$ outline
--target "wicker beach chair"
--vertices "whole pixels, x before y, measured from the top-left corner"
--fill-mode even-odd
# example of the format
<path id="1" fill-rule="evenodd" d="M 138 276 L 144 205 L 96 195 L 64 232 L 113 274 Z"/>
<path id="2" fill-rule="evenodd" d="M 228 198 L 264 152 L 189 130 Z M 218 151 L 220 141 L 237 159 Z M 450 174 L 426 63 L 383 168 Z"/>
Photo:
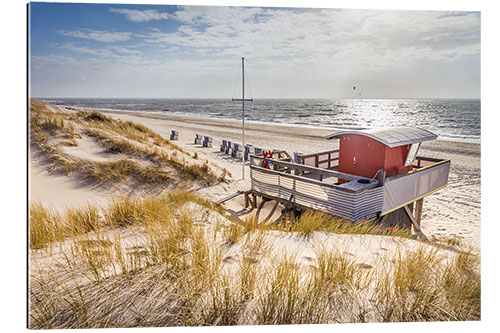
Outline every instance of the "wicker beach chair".
<path id="1" fill-rule="evenodd" d="M 199 134 L 194 134 L 196 135 L 194 140 L 194 144 L 201 144 L 202 142 L 202 136 Z"/>
<path id="2" fill-rule="evenodd" d="M 227 141 L 227 144 L 225 148 L 225 154 L 231 154 L 232 144 L 232 142 L 231 141 Z"/>
<path id="3" fill-rule="evenodd" d="M 179 132 L 174 130 L 171 131 L 170 140 L 178 140 Z"/>
<path id="4" fill-rule="evenodd" d="M 204 139 L 203 143 L 203 147 L 211 148 L 212 146 L 213 138 L 208 136 L 205 136 Z"/>
<path id="5" fill-rule="evenodd" d="M 254 154 L 254 149 L 253 145 L 249 144 L 247 144 L 245 145 L 245 149 L 244 156 L 245 160 L 248 160 L 250 154 Z"/>
<path id="6" fill-rule="evenodd" d="M 257 155 L 261 155 L 263 151 L 263 149 L 258 147 L 254 147 L 254 154 Z"/>
<path id="7" fill-rule="evenodd" d="M 241 144 L 237 143 L 234 143 L 232 150 L 231 156 L 235 158 L 241 158 L 242 147 Z"/>
<path id="8" fill-rule="evenodd" d="M 222 142 L 220 148 L 220 152 L 225 152 L 227 143 L 227 140 L 223 139 L 222 138 Z"/>

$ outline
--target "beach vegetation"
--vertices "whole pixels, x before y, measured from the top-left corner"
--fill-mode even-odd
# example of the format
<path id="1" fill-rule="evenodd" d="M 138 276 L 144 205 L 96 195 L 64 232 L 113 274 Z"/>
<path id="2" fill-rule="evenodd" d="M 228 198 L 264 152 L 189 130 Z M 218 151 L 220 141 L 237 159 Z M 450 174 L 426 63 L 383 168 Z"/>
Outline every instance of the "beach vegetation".
<path id="1" fill-rule="evenodd" d="M 210 186 L 222 181 L 227 181 L 227 172 L 217 172 L 206 163 L 201 164 L 194 159 L 190 160 L 190 155 L 181 148 L 145 126 L 131 121 L 124 121 L 115 119 L 95 110 L 88 111 L 80 110 L 74 113 L 66 113 L 51 105 L 32 99 L 30 103 L 30 126 L 32 142 L 47 156 L 52 163 L 51 170 L 55 172 L 60 170 L 69 175 L 73 172 L 78 172 L 100 184 L 113 184 L 119 182 L 128 182 L 132 181 L 142 186 L 162 187 L 167 186 L 171 187 L 188 186 L 193 183 L 200 183 L 205 186 Z M 60 147 L 75 147 L 79 145 L 76 139 L 80 139 L 84 136 L 95 137 L 98 142 L 110 156 L 121 154 L 123 158 L 106 161 L 98 161 L 87 159 L 76 159 L 65 153 Z M 185 182 L 177 182 L 180 177 Z M 179 157 L 178 153 L 184 157 Z"/>
<path id="2" fill-rule="evenodd" d="M 54 211 L 37 204 L 30 204 L 29 244 L 30 244 L 29 328 L 87 328 L 110 327 L 286 324 L 353 322 L 480 320 L 480 263 L 477 254 L 469 251 L 445 255 L 434 247 L 423 245 L 378 258 L 377 265 L 369 265 L 352 256 L 347 249 L 319 247 L 306 262 L 299 253 L 276 249 L 276 241 L 291 236 L 289 231 L 268 230 L 253 223 L 211 222 L 208 215 L 221 212 L 214 204 L 187 191 L 174 191 L 160 197 L 140 199 L 128 198 L 118 199 L 103 209 L 90 206 Z M 211 213 L 197 215 L 201 209 L 191 204 L 199 205 Z"/>
<path id="3" fill-rule="evenodd" d="M 385 235 L 397 237 L 412 238 L 411 231 L 401 228 L 388 228 L 380 225 L 373 221 L 367 220 L 363 220 L 356 222 L 334 216 L 324 212 L 309 210 L 304 212 L 298 217 L 292 218 L 287 221 L 280 221 L 268 224 L 264 228 L 289 232 L 294 233 L 299 233 L 306 237 L 310 237 L 313 233 L 318 231 L 341 234 L 381 235 Z"/>

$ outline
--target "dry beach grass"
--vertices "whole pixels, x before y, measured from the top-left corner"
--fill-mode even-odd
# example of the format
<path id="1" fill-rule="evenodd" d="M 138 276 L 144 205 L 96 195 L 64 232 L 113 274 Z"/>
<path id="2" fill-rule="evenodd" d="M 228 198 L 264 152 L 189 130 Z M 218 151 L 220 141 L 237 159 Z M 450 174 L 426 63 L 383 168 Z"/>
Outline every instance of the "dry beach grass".
<path id="1" fill-rule="evenodd" d="M 95 207 L 68 210 L 63 214 L 56 214 L 38 205 L 32 205 L 30 211 L 30 305 L 30 326 L 34 328 L 52 328 L 272 324 L 403 321 L 480 320 L 480 284 L 478 255 L 469 251 L 443 252 L 429 245 L 418 244 L 413 248 L 401 247 L 396 252 L 377 258 L 378 266 L 359 261 L 345 248 L 316 247 L 311 258 L 301 258 L 301 252 L 280 245 L 278 239 L 283 237 L 304 238 L 302 231 L 279 232 L 237 225 L 213 210 L 213 205 L 195 196 L 180 192 L 163 198 L 117 201 L 100 213 Z M 346 227 L 342 231 L 349 233 L 357 232 Z M 394 239 L 398 236 L 377 236 Z M 311 215 L 309 219 L 324 217 Z"/>
<path id="2" fill-rule="evenodd" d="M 180 178 L 186 181 L 200 182 L 205 185 L 212 185 L 219 181 L 224 181 L 227 172 L 223 170 L 218 176 L 207 163 L 194 162 L 189 155 L 183 149 L 144 126 L 130 121 L 118 121 L 97 111 L 80 111 L 70 114 L 51 109 L 51 106 L 36 100 L 30 100 L 30 121 L 32 137 L 32 141 L 52 162 L 54 171 L 61 170 L 68 174 L 75 171 L 80 171 L 86 176 L 99 183 L 110 182 L 120 182 L 132 180 L 140 184 L 147 184 L 161 186 L 170 185 Z M 124 155 L 119 159 L 111 159 L 107 162 L 72 158 L 61 149 L 64 146 L 78 146 L 77 140 L 83 136 L 97 137 L 97 143 L 104 148 L 104 153 Z"/>

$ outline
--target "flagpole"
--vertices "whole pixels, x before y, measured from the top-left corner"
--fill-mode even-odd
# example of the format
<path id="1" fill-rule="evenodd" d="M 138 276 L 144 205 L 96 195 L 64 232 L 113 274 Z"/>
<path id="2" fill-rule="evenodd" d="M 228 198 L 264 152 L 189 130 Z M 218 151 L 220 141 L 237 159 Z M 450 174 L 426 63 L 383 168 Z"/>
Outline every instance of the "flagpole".
<path id="1" fill-rule="evenodd" d="M 232 101 L 241 101 L 242 103 L 242 156 L 242 179 L 245 179 L 245 167 L 244 169 L 245 163 L 245 101 L 253 101 L 253 99 L 245 99 L 245 92 L 244 85 L 245 87 L 244 74 L 244 57 L 242 57 L 242 97 L 241 99 L 237 99 L 233 98 Z"/>
<path id="2" fill-rule="evenodd" d="M 244 57 L 242 57 L 242 147 L 242 178 L 244 181 L 245 177 L 245 170 L 244 166 L 245 160 L 245 112 L 244 104 L 245 106 L 244 100 L 245 102 L 245 91 L 244 86 L 245 88 L 244 79 Z"/>

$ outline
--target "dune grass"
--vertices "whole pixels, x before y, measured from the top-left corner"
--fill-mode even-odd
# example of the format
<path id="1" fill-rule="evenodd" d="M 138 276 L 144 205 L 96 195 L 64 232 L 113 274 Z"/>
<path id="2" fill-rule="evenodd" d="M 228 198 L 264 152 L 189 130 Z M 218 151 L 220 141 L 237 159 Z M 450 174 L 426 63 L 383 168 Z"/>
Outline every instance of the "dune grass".
<path id="1" fill-rule="evenodd" d="M 460 253 L 450 259 L 431 247 L 424 246 L 380 259 L 380 269 L 368 267 L 344 250 L 319 247 L 308 265 L 298 260 L 297 254 L 273 251 L 276 232 L 249 225 L 230 223 L 210 225 L 205 214 L 200 224 L 194 215 L 199 209 L 186 209 L 186 203 L 194 202 L 212 210 L 214 204 L 181 190 L 159 198 L 118 200 L 100 212 L 91 206 L 54 213 L 37 204 L 30 205 L 30 328 L 87 328 L 110 327 L 284 324 L 354 322 L 472 320 L 480 320 L 480 290 L 479 259 L 474 253 Z M 48 269 L 44 253 L 52 249 L 58 263 Z M 129 228 L 134 228 L 137 238 L 123 238 Z M 233 261 L 225 260 L 229 254 Z"/>
<path id="2" fill-rule="evenodd" d="M 189 160 L 190 155 L 181 148 L 143 125 L 128 121 L 116 120 L 97 111 L 79 111 L 75 113 L 65 113 L 50 105 L 36 100 L 30 100 L 30 127 L 33 141 L 46 155 L 53 162 L 52 171 L 61 170 L 67 174 L 77 171 L 99 184 L 133 181 L 137 184 L 149 186 L 189 186 L 189 182 L 200 183 L 205 186 L 210 186 L 227 179 L 228 174 L 224 169 L 218 176 L 208 164 Z M 98 142 L 109 154 L 121 154 L 127 156 L 118 160 L 98 161 L 75 159 L 63 153 L 61 146 L 77 146 L 77 139 L 83 136 L 97 137 Z M 175 179 L 183 179 L 182 183 Z"/>
<path id="3" fill-rule="evenodd" d="M 354 223 L 348 220 L 333 216 L 324 212 L 311 210 L 303 213 L 298 217 L 291 220 L 284 224 L 282 223 L 270 224 L 260 227 L 267 229 L 277 230 L 295 233 L 299 233 L 306 237 L 310 237 L 315 232 L 321 231 L 330 233 L 345 234 L 378 235 L 384 235 L 397 237 L 412 238 L 411 230 L 399 229 L 393 228 L 389 229 L 377 224 L 373 221 L 361 221 Z"/>

